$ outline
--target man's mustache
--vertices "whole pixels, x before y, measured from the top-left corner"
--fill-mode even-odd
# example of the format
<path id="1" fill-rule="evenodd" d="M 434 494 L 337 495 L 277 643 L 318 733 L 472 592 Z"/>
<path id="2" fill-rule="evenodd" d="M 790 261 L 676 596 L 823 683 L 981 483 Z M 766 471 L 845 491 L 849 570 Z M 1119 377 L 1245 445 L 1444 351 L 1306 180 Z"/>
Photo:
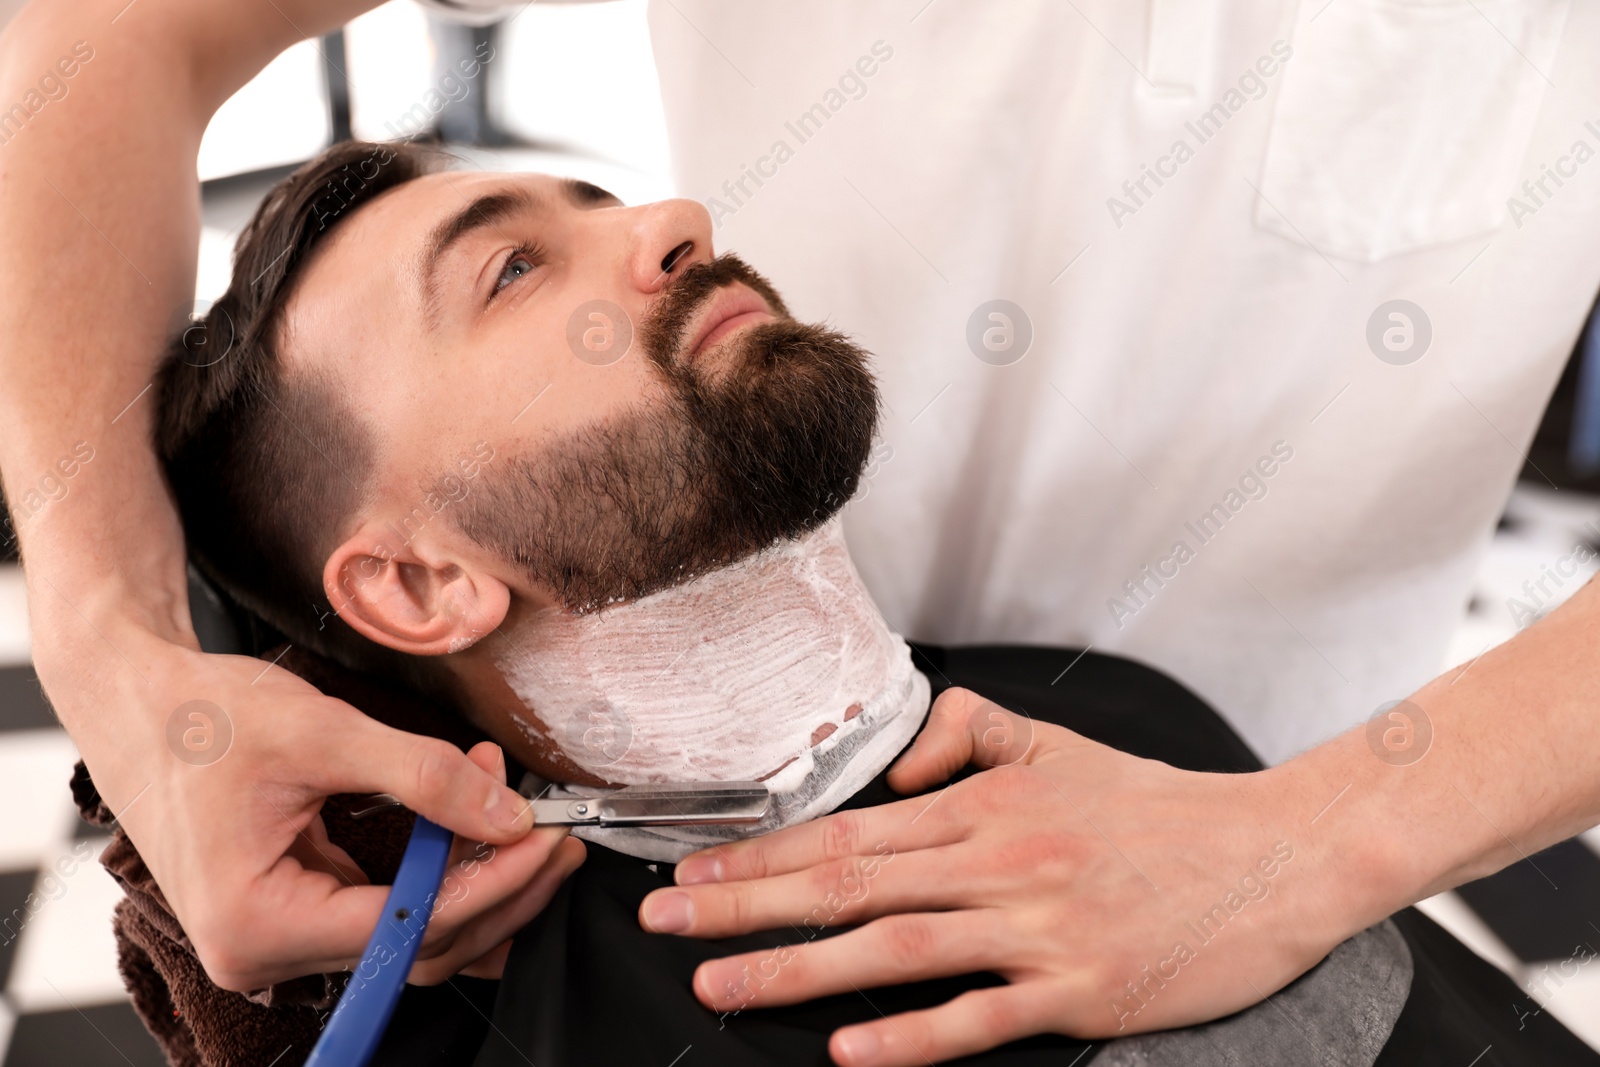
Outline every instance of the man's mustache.
<path id="1" fill-rule="evenodd" d="M 650 358 L 664 369 L 671 370 L 682 365 L 680 356 L 687 343 L 686 333 L 689 323 L 720 288 L 735 282 L 743 283 L 765 299 L 775 315 L 781 319 L 790 317 L 787 307 L 770 282 L 735 254 L 727 253 L 708 261 L 691 265 L 668 283 L 644 317 L 639 330 L 641 342 Z"/>

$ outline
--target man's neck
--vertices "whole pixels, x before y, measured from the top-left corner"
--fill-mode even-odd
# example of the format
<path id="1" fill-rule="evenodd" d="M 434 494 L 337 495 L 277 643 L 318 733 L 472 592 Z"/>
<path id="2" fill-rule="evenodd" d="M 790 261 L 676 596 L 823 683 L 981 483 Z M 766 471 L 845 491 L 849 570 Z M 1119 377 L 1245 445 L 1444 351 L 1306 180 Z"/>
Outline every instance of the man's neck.
<path id="1" fill-rule="evenodd" d="M 535 769 L 546 778 L 583 785 L 750 780 L 766 780 L 785 822 L 822 813 L 802 810 L 839 802 L 881 770 L 920 723 L 927 707 L 927 682 L 913 669 L 906 644 L 889 629 L 859 579 L 836 520 L 796 542 L 785 542 L 649 597 L 582 615 L 552 609 L 531 614 L 492 653 L 506 692 L 494 702 L 526 742 L 514 751 L 536 750 L 545 757 Z"/>

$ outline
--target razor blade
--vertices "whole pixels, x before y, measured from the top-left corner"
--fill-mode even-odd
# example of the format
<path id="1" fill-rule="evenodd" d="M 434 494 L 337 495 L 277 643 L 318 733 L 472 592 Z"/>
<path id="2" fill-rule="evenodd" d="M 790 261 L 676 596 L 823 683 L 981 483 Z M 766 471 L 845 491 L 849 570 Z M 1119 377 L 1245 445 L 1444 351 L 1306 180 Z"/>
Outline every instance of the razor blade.
<path id="1" fill-rule="evenodd" d="M 536 825 L 597 826 L 695 825 L 706 824 L 749 824 L 761 822 L 770 808 L 770 791 L 759 781 L 708 783 L 680 783 L 636 785 L 590 797 L 541 797 L 531 801 Z"/>

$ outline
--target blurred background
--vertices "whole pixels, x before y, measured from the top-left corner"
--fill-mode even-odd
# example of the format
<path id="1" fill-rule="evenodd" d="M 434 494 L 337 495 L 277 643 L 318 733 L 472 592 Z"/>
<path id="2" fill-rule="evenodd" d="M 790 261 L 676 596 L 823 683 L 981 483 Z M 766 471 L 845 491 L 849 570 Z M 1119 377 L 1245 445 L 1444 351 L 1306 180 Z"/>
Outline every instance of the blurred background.
<path id="1" fill-rule="evenodd" d="M 668 148 L 642 0 L 586 5 L 528 6 L 498 25 L 475 28 L 439 23 L 409 0 L 393 0 L 334 34 L 290 48 L 218 112 L 199 151 L 204 211 L 196 299 L 212 300 L 226 289 L 233 241 L 268 186 L 335 139 L 435 134 L 469 162 L 486 169 L 537 170 L 585 178 L 634 203 L 672 195 Z M 162 1064 L 163 1059 L 128 1005 L 117 970 L 109 917 L 121 891 L 93 860 L 105 839 L 79 820 L 66 786 L 77 753 L 41 694 L 30 664 L 25 597 L 8 528 L 0 528 L 0 885 L 0 1063 L 7 1067 L 64 1064 Z M 1599 568 L 1591 560 L 1534 605 L 1523 584 L 1540 581 L 1580 543 L 1600 552 L 1600 347 L 1592 321 L 1567 367 L 1462 614 L 1446 666 L 1469 663 L 1531 621 L 1517 602 L 1548 612 Z M 1525 988 L 1539 989 L 1507 1012 L 1549 1011 L 1600 1050 L 1600 967 L 1574 963 L 1600 953 L 1600 831 L 1593 830 L 1484 880 L 1424 902 L 1423 909 Z M 443 80 L 459 58 L 489 56 L 477 77 Z M 43 874 L 65 856 L 70 877 Z M 21 3 L 0 0 L 0 26 Z"/>

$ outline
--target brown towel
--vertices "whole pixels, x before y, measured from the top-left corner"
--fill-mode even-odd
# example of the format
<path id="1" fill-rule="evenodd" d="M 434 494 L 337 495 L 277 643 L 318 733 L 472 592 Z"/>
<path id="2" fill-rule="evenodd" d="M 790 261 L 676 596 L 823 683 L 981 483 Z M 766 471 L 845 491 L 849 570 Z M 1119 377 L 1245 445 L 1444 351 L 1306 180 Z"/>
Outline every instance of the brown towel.
<path id="1" fill-rule="evenodd" d="M 210 981 L 160 889 L 135 848 L 102 801 L 83 763 L 77 764 L 70 787 L 84 820 L 111 829 L 111 840 L 100 859 L 127 894 L 115 910 L 113 923 L 122 976 L 139 1014 L 174 1066 L 183 1067 L 296 1067 L 305 1061 L 347 981 L 348 973 L 307 976 L 246 994 L 223 990 Z M 484 738 L 461 718 L 299 649 L 288 648 L 276 664 L 378 720 L 399 729 L 445 738 L 465 749 Z M 355 820 L 349 813 L 371 805 L 365 796 L 330 796 L 322 811 L 329 840 L 344 849 L 375 885 L 392 882 L 415 817 L 404 809 L 389 809 Z M 262 654 L 267 660 L 279 655 L 279 648 Z"/>

